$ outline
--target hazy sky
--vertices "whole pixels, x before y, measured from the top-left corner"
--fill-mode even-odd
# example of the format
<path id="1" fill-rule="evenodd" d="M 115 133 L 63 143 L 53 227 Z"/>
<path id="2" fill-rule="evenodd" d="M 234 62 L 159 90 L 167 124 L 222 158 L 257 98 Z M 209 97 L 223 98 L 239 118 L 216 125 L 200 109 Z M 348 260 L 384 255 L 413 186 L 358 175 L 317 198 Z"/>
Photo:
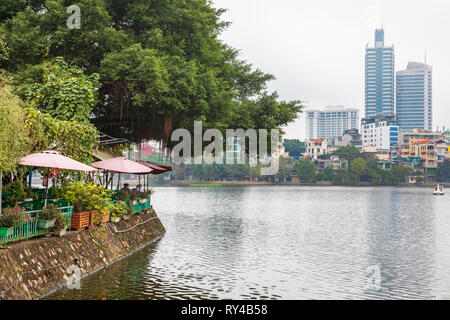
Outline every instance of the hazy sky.
<path id="1" fill-rule="evenodd" d="M 360 117 L 364 117 L 364 61 L 365 47 L 368 42 L 373 45 L 374 29 L 381 24 L 385 30 L 385 45 L 395 44 L 395 71 L 405 69 L 409 61 L 424 61 L 426 49 L 427 55 L 427 63 L 433 67 L 433 128 L 445 126 L 450 128 L 450 0 L 419 1 L 415 0 L 382 0 L 376 1 L 354 0 L 316 0 L 312 1 L 296 0 L 213 0 L 216 7 L 229 9 L 221 18 L 233 24 L 222 34 L 221 39 L 232 46 L 241 50 L 241 57 L 263 71 L 275 75 L 277 79 L 271 82 L 269 89 L 278 91 L 281 98 L 287 100 L 298 99 L 303 101 L 308 108 L 321 108 L 334 105 L 343 105 L 360 109 Z M 287 138 L 305 138 L 305 122 L 303 115 L 286 129 Z"/>

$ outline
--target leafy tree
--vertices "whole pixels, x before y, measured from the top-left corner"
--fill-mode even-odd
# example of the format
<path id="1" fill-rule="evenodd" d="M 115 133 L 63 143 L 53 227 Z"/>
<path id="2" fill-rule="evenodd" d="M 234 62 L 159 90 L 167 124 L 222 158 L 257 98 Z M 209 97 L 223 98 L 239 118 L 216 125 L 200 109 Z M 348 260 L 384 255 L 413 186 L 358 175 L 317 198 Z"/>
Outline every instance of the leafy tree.
<path id="1" fill-rule="evenodd" d="M 439 165 L 439 166 L 436 173 L 436 177 L 439 182 L 445 182 L 450 181 L 450 159 L 448 159 Z"/>
<path id="2" fill-rule="evenodd" d="M 51 61 L 47 61 L 40 65 L 27 68 L 15 78 L 19 87 L 18 91 L 21 93 L 27 105 L 43 111 L 60 120 L 71 120 L 81 122 L 88 122 L 94 107 L 98 101 L 96 90 L 99 85 L 98 81 L 99 75 L 95 73 L 87 77 L 80 68 L 75 66 L 70 66 L 60 57 Z"/>
<path id="3" fill-rule="evenodd" d="M 13 93 L 10 85 L 3 83 L 8 80 L 0 78 L 0 171 L 7 172 L 15 169 L 19 160 L 30 151 L 29 140 L 25 128 L 25 115 L 23 111 L 20 99 Z"/>
<path id="4" fill-rule="evenodd" d="M 412 174 L 412 169 L 409 167 L 403 166 L 397 165 L 399 166 L 394 166 L 391 170 L 393 177 L 394 175 L 395 182 L 404 182 L 408 176 Z"/>
<path id="5" fill-rule="evenodd" d="M 98 141 L 98 131 L 92 124 L 82 122 L 58 120 L 48 114 L 40 112 L 32 107 L 25 110 L 25 130 L 29 137 L 29 143 L 31 150 L 37 152 L 49 149 L 55 149 L 59 151 L 63 154 L 69 157 L 85 163 L 89 163 L 93 161 L 91 153 L 96 148 Z"/>
<path id="6" fill-rule="evenodd" d="M 4 35 L 0 34 L 0 67 L 1 65 L 2 60 L 7 61 L 9 57 L 9 52 L 7 46 L 7 45 L 4 39 L 5 37 Z"/>
<path id="7" fill-rule="evenodd" d="M 300 155 L 305 152 L 306 148 L 306 144 L 298 139 L 284 139 L 284 143 L 283 144 L 285 148 L 285 151 L 288 152 L 291 157 L 301 156 Z"/>
<path id="8" fill-rule="evenodd" d="M 355 174 L 358 178 L 358 182 L 360 182 L 360 177 L 366 172 L 367 168 L 367 164 L 365 160 L 361 158 L 357 158 L 357 159 L 352 160 L 350 164 L 350 168 L 351 172 Z"/>
<path id="9" fill-rule="evenodd" d="M 334 175 L 334 171 L 332 167 L 326 167 L 323 171 L 325 180 L 328 181 L 332 181 L 332 179 Z"/>
<path id="10" fill-rule="evenodd" d="M 343 160 L 347 160 L 350 162 L 353 160 L 361 157 L 361 154 L 357 148 L 353 146 L 343 146 L 336 150 L 333 154 L 339 156 L 340 159 Z"/>
<path id="11" fill-rule="evenodd" d="M 301 182 L 313 182 L 314 178 L 316 174 L 316 167 L 312 161 L 308 159 L 301 159 L 297 161 L 296 161 L 294 166 L 297 174 Z"/>
<path id="12" fill-rule="evenodd" d="M 0 5 L 0 31 L 10 52 L 9 60 L 0 62 L 5 69 L 16 74 L 39 74 L 36 70 L 47 60 L 62 56 L 70 68 L 54 70 L 54 79 L 32 78 L 44 96 L 30 93 L 28 97 L 38 109 L 46 110 L 59 120 L 82 119 L 71 110 L 74 101 L 81 101 L 82 96 L 89 99 L 83 111 L 88 111 L 91 107 L 88 87 L 91 82 L 96 87 L 94 74 L 99 74 L 98 99 L 91 119 L 98 129 L 108 134 L 138 142 L 142 139 L 160 139 L 166 142 L 173 128 L 184 128 L 192 130 L 194 120 L 202 120 L 205 128 L 260 128 L 264 129 L 281 128 L 295 119 L 302 108 L 300 101 L 280 101 L 277 92 L 267 92 L 267 83 L 275 77 L 264 73 L 238 58 L 238 51 L 219 41 L 220 34 L 229 24 L 221 20 L 222 9 L 213 8 L 209 0 L 176 1 L 166 0 L 143 1 L 139 0 L 80 0 L 76 2 L 82 13 L 82 26 L 80 30 L 69 30 L 66 25 L 67 18 L 66 7 L 69 3 L 65 0 L 4 0 Z M 86 76 L 76 75 L 74 82 L 84 84 L 79 88 L 84 92 L 76 92 L 70 84 L 75 70 L 74 66 L 81 68 Z M 54 93 L 47 91 L 53 83 L 57 87 Z M 59 95 L 69 89 L 73 97 Z M 60 84 L 55 78 L 63 80 Z"/>

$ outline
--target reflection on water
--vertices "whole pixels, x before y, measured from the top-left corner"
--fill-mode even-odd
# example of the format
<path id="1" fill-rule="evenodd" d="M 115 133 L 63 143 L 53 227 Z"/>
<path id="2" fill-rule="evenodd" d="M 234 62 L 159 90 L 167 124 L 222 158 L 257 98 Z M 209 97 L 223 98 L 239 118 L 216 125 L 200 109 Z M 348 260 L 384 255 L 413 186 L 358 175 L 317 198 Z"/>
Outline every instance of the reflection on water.
<path id="1" fill-rule="evenodd" d="M 81 290 L 62 290 L 48 297 L 54 299 L 294 299 L 429 298 L 450 298 L 450 200 L 448 196 L 436 197 L 427 188 L 283 187 L 254 187 L 201 188 L 158 188 L 153 197 L 154 206 L 167 230 L 166 235 L 157 243 L 83 280 Z M 381 271 L 381 287 L 378 291 L 367 287 L 368 267 L 378 265 Z"/>

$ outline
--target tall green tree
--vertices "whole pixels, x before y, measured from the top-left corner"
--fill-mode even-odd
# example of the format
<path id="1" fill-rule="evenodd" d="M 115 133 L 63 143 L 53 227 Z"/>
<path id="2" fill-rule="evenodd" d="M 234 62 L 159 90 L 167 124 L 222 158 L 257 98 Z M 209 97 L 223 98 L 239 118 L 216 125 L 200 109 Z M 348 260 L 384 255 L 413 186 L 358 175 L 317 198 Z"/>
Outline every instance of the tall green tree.
<path id="1" fill-rule="evenodd" d="M 366 173 L 367 168 L 367 164 L 365 160 L 361 158 L 357 158 L 353 160 L 352 160 L 350 164 L 350 168 L 351 172 L 355 174 L 358 178 L 358 182 L 360 182 L 360 179 L 362 175 Z"/>
<path id="2" fill-rule="evenodd" d="M 98 103 L 97 92 L 99 85 L 99 75 L 95 73 L 87 77 L 80 68 L 75 66 L 69 66 L 63 58 L 58 57 L 54 59 L 32 67 L 25 68 L 24 71 L 16 75 L 16 81 L 19 92 L 28 106 L 44 111 L 57 119 L 63 120 L 83 122 L 88 122 L 95 105 Z"/>
<path id="3" fill-rule="evenodd" d="M 0 169 L 3 173 L 11 171 L 15 169 L 20 158 L 27 154 L 30 150 L 28 137 L 25 128 L 25 115 L 22 108 L 22 103 L 18 97 L 14 94 L 10 85 L 4 83 L 2 78 L 0 76 Z"/>
<path id="4" fill-rule="evenodd" d="M 296 173 L 299 178 L 301 182 L 308 182 L 310 183 L 314 181 L 314 176 L 315 178 L 317 168 L 316 167 L 312 161 L 308 159 L 301 159 L 297 161 L 296 161 L 294 165 L 296 172 Z"/>
<path id="5" fill-rule="evenodd" d="M 278 94 L 267 90 L 267 82 L 275 78 L 239 59 L 237 50 L 223 43 L 219 38 L 220 34 L 229 24 L 220 19 L 224 10 L 214 8 L 211 1 L 205 0 L 176 1 L 168 0 L 80 0 L 75 3 L 81 8 L 81 29 L 69 29 L 66 25 L 67 18 L 66 7 L 74 3 L 64 0 L 4 0 L 0 6 L 0 31 L 10 52 L 9 60 L 1 62 L 3 67 L 12 73 L 23 73 L 54 57 L 63 57 L 72 71 L 73 66 L 79 67 L 88 78 L 99 73 L 98 100 L 92 112 L 91 121 L 103 132 L 119 137 L 124 137 L 137 142 L 143 139 L 160 139 L 166 142 L 174 128 L 184 128 L 192 130 L 194 120 L 202 120 L 205 128 L 247 128 L 265 129 L 280 128 L 294 120 L 302 109 L 301 101 L 280 101 Z M 42 79 L 36 80 L 42 90 L 48 89 L 50 84 Z M 69 80 L 64 73 L 65 82 L 55 91 L 64 92 Z M 39 96 L 30 97 L 37 107 L 43 101 Z M 60 104 L 71 105 L 59 98 Z M 80 75 L 77 81 L 84 78 Z M 60 117 L 59 111 L 55 116 Z"/>
<path id="6" fill-rule="evenodd" d="M 350 162 L 362 156 L 361 155 L 360 151 L 355 147 L 353 146 L 344 146 L 339 148 L 333 153 L 336 155 L 342 160 L 347 160 Z"/>
<path id="7" fill-rule="evenodd" d="M 394 166 L 391 170 L 391 172 L 394 178 L 396 183 L 401 182 L 405 182 L 407 177 L 412 174 L 412 172 L 413 170 L 409 167 L 398 165 L 396 166 Z"/>
<path id="8" fill-rule="evenodd" d="M 285 148 L 285 151 L 288 152 L 291 157 L 301 156 L 300 155 L 305 152 L 306 148 L 306 144 L 298 139 L 284 139 L 284 143 L 283 144 Z"/>
<path id="9" fill-rule="evenodd" d="M 439 166 L 436 173 L 436 178 L 437 178 L 439 182 L 446 182 L 450 181 L 450 159 L 448 159 L 439 165 Z"/>

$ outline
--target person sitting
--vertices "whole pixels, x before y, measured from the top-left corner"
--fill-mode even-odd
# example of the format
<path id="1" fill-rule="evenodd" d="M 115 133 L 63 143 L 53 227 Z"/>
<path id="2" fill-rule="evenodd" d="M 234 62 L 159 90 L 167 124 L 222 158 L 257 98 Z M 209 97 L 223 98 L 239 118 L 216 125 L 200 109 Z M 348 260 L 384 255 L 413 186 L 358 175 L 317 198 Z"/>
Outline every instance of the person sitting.
<path id="1" fill-rule="evenodd" d="M 139 192 L 143 192 L 144 191 L 142 185 L 140 184 L 139 183 L 136 187 L 136 191 Z"/>
<path id="2" fill-rule="evenodd" d="M 129 186 L 129 184 L 127 183 L 125 183 L 122 189 L 123 191 L 128 192 L 130 191 Z"/>

